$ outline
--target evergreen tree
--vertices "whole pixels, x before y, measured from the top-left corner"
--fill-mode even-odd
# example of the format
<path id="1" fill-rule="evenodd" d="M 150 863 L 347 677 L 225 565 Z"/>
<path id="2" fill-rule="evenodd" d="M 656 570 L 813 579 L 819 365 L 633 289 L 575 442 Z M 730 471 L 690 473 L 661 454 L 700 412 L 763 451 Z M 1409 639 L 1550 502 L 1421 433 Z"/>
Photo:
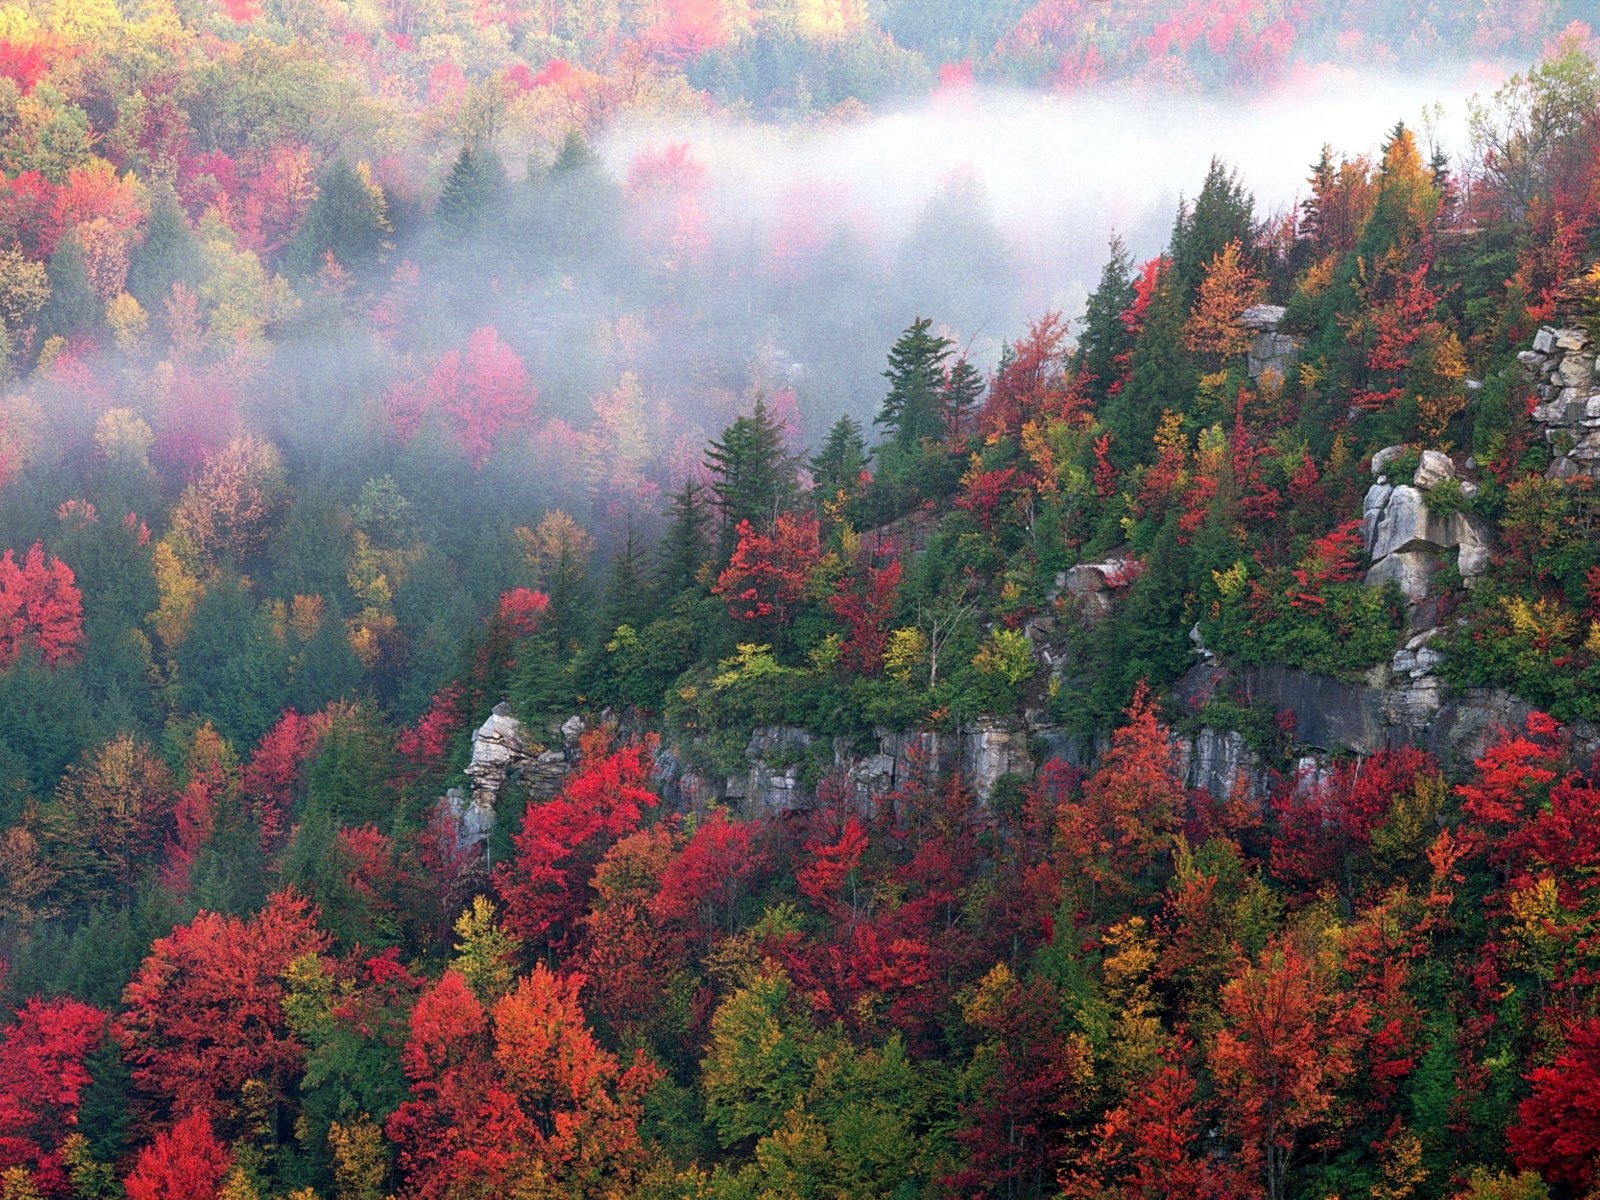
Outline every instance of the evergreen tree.
<path id="1" fill-rule="evenodd" d="M 607 635 L 623 623 L 641 626 L 649 620 L 655 606 L 655 597 L 650 581 L 649 555 L 630 514 L 625 527 L 623 542 L 612 559 L 600 614 L 599 633 Z"/>
<path id="2" fill-rule="evenodd" d="M 863 433 L 859 424 L 846 414 L 834 424 L 817 454 L 811 459 L 809 464 L 818 497 L 824 501 L 832 500 L 840 491 L 852 496 L 858 488 L 860 476 L 866 465 L 866 449 Z"/>
<path id="3" fill-rule="evenodd" d="M 963 354 L 951 365 L 943 390 L 943 421 L 947 439 L 954 440 L 967 433 L 984 391 L 985 385 L 981 371 Z"/>
<path id="4" fill-rule="evenodd" d="M 325 614 L 316 634 L 291 657 L 287 698 L 289 706 L 302 713 L 319 711 L 330 702 L 353 697 L 359 690 L 363 680 L 362 667 L 350 647 L 342 622 L 326 613 L 335 611 L 333 604 L 325 605 Z"/>
<path id="5" fill-rule="evenodd" d="M 549 170 L 529 175 L 529 188 L 522 189 L 518 207 L 525 212 L 518 225 L 525 230 L 531 244 L 541 249 L 566 270 L 581 263 L 591 269 L 604 269 L 611 265 L 606 257 L 595 255 L 596 247 L 616 245 L 621 232 L 622 198 L 620 187 L 602 168 L 598 157 L 589 147 L 578 130 L 570 130 Z"/>
<path id="6" fill-rule="evenodd" d="M 786 511 L 793 502 L 795 489 L 793 463 L 785 450 L 782 426 L 766 407 L 764 399 L 758 395 L 751 415 L 738 417 L 708 449 L 706 463 L 713 477 L 711 488 L 721 515 L 720 552 L 724 559 L 734 548 L 737 526 L 744 520 L 761 529 L 769 526 L 779 512 Z"/>
<path id="7" fill-rule="evenodd" d="M 1184 347 L 1183 332 L 1186 306 L 1180 281 L 1172 268 L 1163 270 L 1133 348 L 1130 374 L 1126 386 L 1105 405 L 1105 425 L 1112 431 L 1111 462 L 1121 471 L 1152 458 L 1153 438 L 1164 411 L 1185 413 L 1193 398 L 1196 380 L 1193 361 Z"/>
<path id="8" fill-rule="evenodd" d="M 599 158 L 589 146 L 580 129 L 570 128 L 565 135 L 562 145 L 549 169 L 549 173 L 552 178 L 598 169 L 600 164 Z"/>
<path id="9" fill-rule="evenodd" d="M 261 833 L 234 789 L 228 789 L 218 800 L 213 814 L 211 831 L 196 857 L 190 872 L 191 899 L 200 909 L 240 916 L 259 910 L 267 896 L 266 865 L 260 853 Z"/>
<path id="10" fill-rule="evenodd" d="M 1191 209 L 1186 205 L 1181 207 L 1171 239 L 1171 256 L 1183 299 L 1187 304 L 1203 276 L 1206 266 L 1229 242 L 1237 240 L 1245 250 L 1247 263 L 1254 265 L 1253 197 L 1242 185 L 1236 171 L 1229 171 L 1219 159 L 1213 158 L 1200 193 Z"/>
<path id="11" fill-rule="evenodd" d="M 305 813 L 327 812 L 337 825 L 350 826 L 372 824 L 387 834 L 394 820 L 394 797 L 389 783 L 394 769 L 380 719 L 371 708 L 364 706 L 340 714 L 321 738 L 317 751 L 306 768 L 307 794 Z"/>
<path id="12" fill-rule="evenodd" d="M 287 657 L 269 622 L 237 576 L 213 579 L 196 608 L 190 632 L 176 652 L 179 702 L 186 712 L 205 716 L 233 745 L 250 745 L 275 722 L 283 705 Z"/>
<path id="13" fill-rule="evenodd" d="M 1133 305 L 1136 296 L 1132 261 L 1120 236 L 1113 234 L 1109 244 L 1109 255 L 1096 289 L 1089 297 L 1074 360 L 1075 368 L 1088 390 L 1090 400 L 1096 409 L 1106 400 L 1112 384 L 1122 378 L 1134 339 L 1122 315 Z"/>
<path id="14" fill-rule="evenodd" d="M 1435 174 L 1423 160 L 1412 132 L 1400 121 L 1392 129 L 1383 148 L 1376 203 L 1356 245 L 1356 254 L 1371 263 L 1389 249 L 1413 247 L 1438 214 L 1439 194 L 1435 185 Z"/>
<path id="15" fill-rule="evenodd" d="M 695 586 L 699 569 L 709 556 L 706 533 L 710 518 L 707 508 L 704 486 L 690 477 L 685 480 L 681 488 L 669 496 L 669 525 L 659 552 L 658 582 L 663 595 L 670 597 Z"/>
<path id="16" fill-rule="evenodd" d="M 437 212 L 438 220 L 456 234 L 466 234 L 482 227 L 496 204 L 505 181 L 505 170 L 498 156 L 491 150 L 482 153 L 469 144 L 462 147 L 441 191 Z"/>
<path id="17" fill-rule="evenodd" d="M 952 340 L 931 334 L 931 319 L 918 317 L 891 347 L 888 356 L 888 368 L 882 373 L 891 385 L 873 424 L 884 427 L 898 448 L 907 449 L 917 446 L 924 439 L 938 439 L 942 433 L 942 396 L 945 380 L 945 363 L 953 348 Z"/>
<path id="18" fill-rule="evenodd" d="M 47 263 L 47 275 L 51 296 L 39 313 L 38 328 L 41 340 L 54 336 L 71 337 L 90 329 L 100 318 L 100 303 L 90 287 L 83 245 L 76 235 L 70 233 L 62 239 Z"/>
<path id="19" fill-rule="evenodd" d="M 148 312 L 159 312 L 174 284 L 181 283 L 192 289 L 199 281 L 202 267 L 198 242 L 190 228 L 176 192 L 170 184 L 162 182 L 153 186 L 150 210 L 143 240 L 135 245 L 130 254 L 127 290 Z"/>
<path id="20" fill-rule="evenodd" d="M 331 252 L 342 265 L 355 270 L 373 266 L 386 246 L 390 228 L 385 198 L 363 163 L 353 165 L 341 160 L 331 165 L 319 181 L 318 194 L 307 215 L 304 226 L 289 248 L 288 261 L 302 274 L 313 274 L 322 268 L 324 256 Z"/>
<path id="21" fill-rule="evenodd" d="M 1331 144 L 1323 143 L 1317 163 L 1312 165 L 1308 180 L 1311 190 L 1307 198 L 1300 202 L 1299 209 L 1298 238 L 1302 241 L 1308 241 L 1317 248 L 1322 248 L 1326 230 L 1322 208 L 1323 198 L 1332 193 L 1337 179 L 1337 168 L 1334 162 Z"/>

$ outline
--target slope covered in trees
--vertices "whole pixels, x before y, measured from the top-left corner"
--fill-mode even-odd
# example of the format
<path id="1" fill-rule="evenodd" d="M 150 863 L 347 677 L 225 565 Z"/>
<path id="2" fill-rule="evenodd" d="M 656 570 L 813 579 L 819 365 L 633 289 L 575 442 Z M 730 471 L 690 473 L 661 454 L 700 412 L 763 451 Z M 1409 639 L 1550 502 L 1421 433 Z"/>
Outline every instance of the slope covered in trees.
<path id="1" fill-rule="evenodd" d="M 573 1196 L 1584 1197 L 1598 1184 L 1600 1033 L 1594 974 L 1600 558 L 1581 446 L 1587 406 L 1600 327 L 1600 64 L 1579 25 L 1475 108 L 1471 151 L 1452 160 L 1400 123 L 1373 158 L 1324 151 L 1293 214 L 1264 214 L 1225 162 L 1194 182 L 1161 253 L 1140 262 L 1117 240 L 1080 319 L 1036 312 L 985 370 L 939 283 L 965 259 L 880 262 L 806 195 L 780 235 L 731 248 L 707 231 L 717 196 L 683 147 L 649 149 L 613 178 L 587 142 L 623 111 L 739 104 L 792 116 L 975 77 L 1071 86 L 1094 77 L 1245 85 L 1320 56 L 1404 54 L 1453 37 L 1536 46 L 1577 13 L 1517 3 L 1428 18 L 1396 6 L 1149 5 L 669 4 L 124 5 L 77 1 L 0 8 L 0 303 L 7 373 L 0 424 L 0 1198 Z M 1400 739 L 1346 754 L 1249 681 L 1271 670 L 1345 696 L 1415 674 L 1512 715 L 1454 759 Z M 1201 729 L 1237 734 L 1251 767 L 1208 792 L 1184 757 Z M 1033 746 L 999 777 L 950 770 L 964 745 L 997 732 Z M 967 253 L 994 245 L 958 180 L 940 200 Z M 870 410 L 849 404 L 837 365 L 863 353 L 877 378 Z M 1376 537 L 1409 488 L 1426 538 Z M 770 807 L 736 787 L 754 757 L 789 799 Z M 928 288 L 891 324 L 885 285 Z M 516 139 L 542 148 L 524 174 L 496 152 Z M 782 341 L 740 322 L 775 313 Z"/>

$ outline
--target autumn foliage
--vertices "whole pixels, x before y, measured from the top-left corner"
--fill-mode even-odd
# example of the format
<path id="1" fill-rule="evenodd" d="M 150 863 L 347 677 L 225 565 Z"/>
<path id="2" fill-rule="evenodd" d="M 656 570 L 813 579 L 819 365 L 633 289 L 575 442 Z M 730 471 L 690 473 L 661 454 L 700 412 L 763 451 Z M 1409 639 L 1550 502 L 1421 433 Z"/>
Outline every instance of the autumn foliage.
<path id="1" fill-rule="evenodd" d="M 177 1121 L 170 1130 L 159 1133 L 141 1153 L 124 1183 L 129 1200 L 164 1200 L 178 1196 L 193 1197 L 197 1200 L 219 1200 L 223 1181 L 232 1163 L 232 1156 L 227 1147 L 216 1135 L 204 1111 L 195 1110 Z"/>
<path id="2" fill-rule="evenodd" d="M 306 1052 L 287 1021 L 282 1006 L 285 973 L 296 959 L 323 951 L 330 939 L 316 928 L 315 915 L 305 900 L 282 891 L 249 920 L 205 912 L 157 941 L 127 990 L 115 1030 L 137 1088 L 154 1102 L 174 1104 L 178 1109 L 220 1118 L 234 1113 L 245 1081 L 261 1080 L 273 1091 L 289 1088 Z"/>
<path id="3" fill-rule="evenodd" d="M 788 623 L 807 591 L 822 554 L 817 518 L 808 514 L 780 513 L 768 533 L 759 530 L 748 521 L 740 521 L 734 551 L 712 590 L 728 600 L 729 614 L 740 620 L 769 619 L 780 626 Z"/>
<path id="4" fill-rule="evenodd" d="M 0 1167 L 25 1166 L 46 1187 L 59 1187 L 63 1181 L 60 1146 L 68 1131 L 76 1122 L 78 1110 L 91 1079 L 85 1059 L 100 1046 L 106 1034 L 106 1013 L 72 999 L 35 999 L 22 1006 L 11 1023 L 0 1029 Z"/>
<path id="5" fill-rule="evenodd" d="M 521 832 L 515 837 L 516 859 L 497 868 L 497 881 L 507 904 L 507 922 L 521 938 L 563 944 L 574 932 L 577 920 L 590 905 L 589 885 L 596 867 L 610 845 L 637 828 L 645 812 L 657 804 L 657 796 L 646 786 L 651 768 L 652 743 L 636 743 L 611 750 L 603 731 L 588 735 L 586 760 L 553 801 L 527 807 Z"/>
<path id="6" fill-rule="evenodd" d="M 1575 3 L 1438 3 L 753 0 L 133 3 L 43 0 L 0 10 L 0 1200 L 695 1200 L 1002 1197 L 1006 1200 L 1576 1200 L 1596 1194 L 1600 1138 L 1600 534 L 1592 360 L 1600 324 L 1600 44 Z M 1294 202 L 1244 189 L 1259 164 L 1216 162 L 1179 203 L 1165 246 L 1112 243 L 1093 291 L 1078 247 L 1095 230 L 983 191 L 1059 148 L 988 89 L 1076 94 L 1091 114 L 1109 83 L 1162 127 L 1200 104 L 1284 108 L 1353 63 L 1422 65 L 1432 48 L 1537 61 L 1468 105 L 1464 145 L 1396 124 L 1370 156 L 1323 148 Z M 1099 121 L 1060 179 L 1109 191 L 1092 220 L 1153 230 Z M 943 161 L 978 129 L 983 146 L 969 168 Z M 763 172 L 729 169 L 758 142 Z"/>
<path id="7" fill-rule="evenodd" d="M 412 1097 L 390 1117 L 386 1128 L 398 1147 L 400 1165 L 415 1197 L 454 1197 L 465 1187 L 488 1187 L 503 1195 L 532 1187 L 570 1189 L 569 1194 L 596 1195 L 633 1177 L 642 1156 L 638 1132 L 642 1095 L 657 1073 L 641 1061 L 626 1068 L 596 1043 L 578 1002 L 582 978 L 556 976 L 541 964 L 487 1011 L 456 972 L 449 972 L 416 1003 L 403 1059 Z"/>
<path id="8" fill-rule="evenodd" d="M 70 566 L 45 554 L 42 545 L 36 542 L 19 561 L 9 548 L 0 559 L 0 665 L 12 664 L 27 645 L 35 648 L 46 663 L 54 665 L 76 658 L 83 638 L 82 598 Z"/>

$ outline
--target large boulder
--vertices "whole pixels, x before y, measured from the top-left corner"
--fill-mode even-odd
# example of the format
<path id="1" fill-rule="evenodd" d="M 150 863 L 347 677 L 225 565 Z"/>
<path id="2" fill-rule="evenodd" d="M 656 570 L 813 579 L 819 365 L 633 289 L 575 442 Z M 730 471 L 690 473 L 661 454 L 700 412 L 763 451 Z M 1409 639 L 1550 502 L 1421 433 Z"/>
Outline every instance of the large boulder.
<path id="1" fill-rule="evenodd" d="M 1419 464 L 1414 473 L 1413 485 L 1423 491 L 1427 491 L 1448 480 L 1457 479 L 1453 463 L 1447 455 L 1435 450 L 1425 450 L 1421 452 Z"/>
<path id="2" fill-rule="evenodd" d="M 1412 485 L 1391 486 L 1384 484 L 1373 484 L 1363 505 L 1363 532 L 1369 556 L 1375 561 L 1396 553 L 1416 549 L 1428 549 L 1436 551 L 1440 548 L 1437 538 L 1430 533 L 1430 515 L 1421 492 Z"/>
<path id="3" fill-rule="evenodd" d="M 1072 597 L 1076 603 L 1078 612 L 1085 623 L 1093 624 L 1110 614 L 1118 597 L 1138 576 L 1142 569 L 1137 559 L 1112 558 L 1102 562 L 1078 564 L 1056 575 L 1057 590 Z"/>
<path id="4" fill-rule="evenodd" d="M 1426 600 L 1431 593 L 1433 577 L 1441 565 L 1437 547 L 1425 549 L 1410 549 L 1391 553 L 1379 559 L 1367 571 L 1364 582 L 1373 587 L 1381 587 L 1392 581 L 1397 585 L 1408 604 L 1416 605 Z"/>
<path id="5" fill-rule="evenodd" d="M 471 758 L 465 772 L 473 778 L 492 779 L 512 768 L 527 757 L 527 744 L 522 724 L 511 713 L 508 705 L 502 703 L 495 706 L 490 716 L 473 734 Z"/>
<path id="6" fill-rule="evenodd" d="M 1468 586 L 1489 568 L 1495 546 L 1491 525 L 1482 518 L 1467 511 L 1436 513 L 1429 507 L 1428 496 L 1446 482 L 1457 483 L 1463 496 L 1470 497 L 1478 488 L 1471 480 L 1461 480 L 1451 459 L 1440 451 L 1423 451 L 1411 482 L 1390 479 L 1390 468 L 1405 448 L 1393 445 L 1374 454 L 1370 467 L 1376 478 L 1363 500 L 1362 526 L 1364 543 L 1372 563 L 1365 580 L 1375 587 L 1394 580 L 1411 605 L 1423 604 L 1432 593 L 1432 579 L 1449 551 L 1455 551 L 1458 573 Z"/>

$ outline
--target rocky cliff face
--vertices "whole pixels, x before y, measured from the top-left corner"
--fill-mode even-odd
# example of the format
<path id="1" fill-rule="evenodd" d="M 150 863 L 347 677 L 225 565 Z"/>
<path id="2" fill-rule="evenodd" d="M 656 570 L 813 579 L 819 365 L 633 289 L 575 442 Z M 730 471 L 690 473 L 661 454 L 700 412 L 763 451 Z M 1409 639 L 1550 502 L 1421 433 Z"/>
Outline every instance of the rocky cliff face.
<path id="1" fill-rule="evenodd" d="M 1277 332 L 1286 310 L 1283 306 L 1259 304 L 1246 309 L 1240 316 L 1239 321 L 1253 336 L 1247 359 L 1248 372 L 1252 379 L 1282 381 L 1298 357 L 1299 346 L 1291 336 Z"/>
<path id="2" fill-rule="evenodd" d="M 1497 548 L 1490 523 L 1461 507 L 1477 492 L 1472 461 L 1425 449 L 1417 458 L 1396 445 L 1374 454 L 1361 522 L 1370 586 L 1397 585 L 1407 604 L 1410 630 L 1406 644 L 1358 683 L 1278 665 L 1229 668 L 1196 641 L 1197 664 L 1174 688 L 1178 701 L 1195 709 L 1217 692 L 1276 713 L 1313 767 L 1323 753 L 1369 753 L 1407 743 L 1430 750 L 1450 769 L 1465 769 L 1502 729 L 1520 727 L 1531 707 L 1502 689 L 1479 689 L 1447 697 L 1435 671 L 1443 659 L 1434 642 L 1448 625 L 1453 602 L 1487 570 Z M 709 776 L 691 769 L 670 745 L 658 755 L 656 780 L 668 802 L 688 807 L 725 799 L 750 811 L 781 812 L 805 809 L 816 802 L 816 781 L 825 773 L 843 780 L 853 802 L 862 809 L 922 774 L 959 771 L 983 802 L 1008 778 L 1030 780 L 1040 763 L 1056 758 L 1088 767 L 1103 746 L 1071 734 L 1032 710 L 1009 719 L 980 721 L 956 733 L 877 730 L 869 746 L 784 725 L 755 729 L 745 752 L 747 768 L 730 776 Z M 1533 417 L 1554 451 L 1551 477 L 1600 476 L 1600 380 L 1589 334 L 1582 329 L 1545 327 L 1520 359 L 1539 393 Z M 552 797 L 575 759 L 582 722 L 575 717 L 562 727 L 563 748 L 542 751 L 502 704 L 474 734 L 468 790 L 452 789 L 447 797 L 463 846 L 482 843 L 508 790 L 536 800 Z M 1264 796 L 1273 776 L 1260 756 L 1238 730 L 1204 728 L 1173 740 L 1189 785 L 1219 795 Z M 1136 560 L 1114 557 L 1073 567 L 1057 576 L 1056 591 L 1079 620 L 1092 625 L 1113 611 L 1140 570 Z M 1243 318 L 1255 335 L 1249 366 L 1253 376 L 1288 370 L 1299 350 L 1293 340 L 1276 332 L 1283 310 L 1259 305 Z M 1049 644 L 1056 618 L 1044 615 L 1025 629 L 1047 671 L 1061 667 Z M 1600 753 L 1600 728 L 1580 724 L 1571 730 L 1580 753 Z"/>
<path id="3" fill-rule="evenodd" d="M 552 799 L 577 757 L 578 740 L 584 729 L 583 720 L 572 716 L 561 728 L 563 748 L 547 750 L 532 744 L 523 725 L 502 702 L 473 734 L 471 758 L 464 771 L 469 781 L 469 789 L 451 788 L 443 799 L 454 821 L 458 848 L 465 849 L 487 841 L 499 804 L 513 791 L 518 797 L 538 801 Z"/>
<path id="4" fill-rule="evenodd" d="M 1600 475 L 1600 381 L 1596 374 L 1596 357 L 1589 332 L 1581 328 L 1557 328 L 1546 326 L 1539 330 L 1530 349 L 1517 356 L 1540 401 L 1531 414 L 1552 451 L 1552 461 L 1547 473 L 1552 478 Z"/>
<path id="5" fill-rule="evenodd" d="M 1452 559 L 1463 584 L 1468 587 L 1488 568 L 1494 551 L 1493 529 L 1481 517 L 1460 510 L 1439 513 L 1429 507 L 1429 495 L 1449 483 L 1460 498 L 1469 500 L 1477 492 L 1477 483 L 1463 476 L 1452 458 L 1433 450 L 1425 451 L 1409 480 L 1390 475 L 1405 451 L 1396 445 L 1375 453 L 1370 467 L 1375 478 L 1363 502 L 1362 531 L 1371 564 L 1365 580 L 1375 587 L 1392 580 L 1415 611 L 1437 595 L 1433 576 Z M 1434 625 L 1435 612 L 1414 613 L 1413 629 Z"/>
<path id="6" fill-rule="evenodd" d="M 874 746 L 864 752 L 849 738 L 823 738 L 795 726 L 756 728 L 746 749 L 747 771 L 727 777 L 704 775 L 687 768 L 675 753 L 664 752 L 658 760 L 657 779 L 669 801 L 691 805 L 714 799 L 734 800 L 748 811 L 780 812 L 802 810 L 816 802 L 816 780 L 825 772 L 843 781 L 855 806 L 865 811 L 877 799 L 928 773 L 960 772 L 980 800 L 987 801 L 1003 777 L 1031 778 L 1036 768 L 1025 721 L 983 721 L 958 733 L 877 730 Z"/>

